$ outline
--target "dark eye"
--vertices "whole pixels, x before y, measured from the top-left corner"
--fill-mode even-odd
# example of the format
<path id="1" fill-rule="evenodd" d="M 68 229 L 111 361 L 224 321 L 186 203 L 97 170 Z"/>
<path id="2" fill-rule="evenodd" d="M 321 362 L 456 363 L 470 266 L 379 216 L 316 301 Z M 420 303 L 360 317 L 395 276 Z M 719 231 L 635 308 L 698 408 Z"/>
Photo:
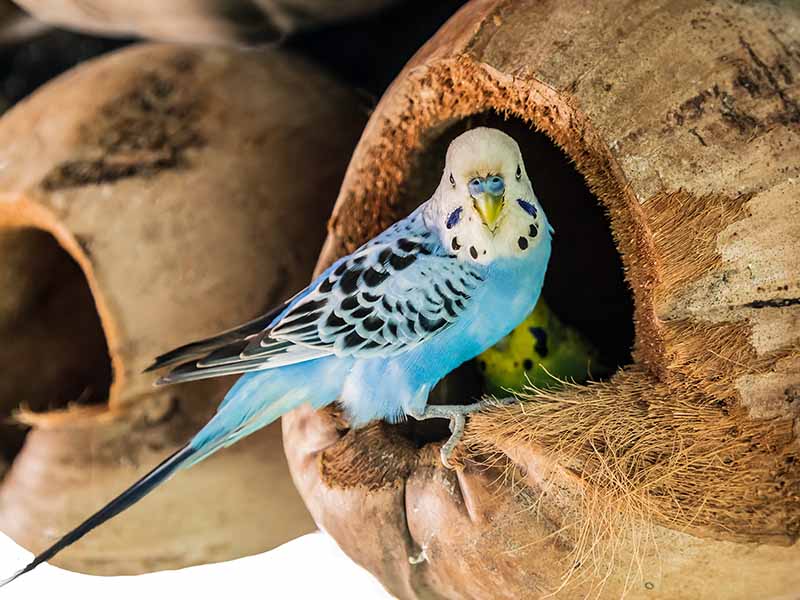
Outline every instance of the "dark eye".
<path id="1" fill-rule="evenodd" d="M 456 186 L 456 184 L 452 172 L 449 176 L 449 180 L 453 188 L 457 187 Z"/>
<path id="2" fill-rule="evenodd" d="M 516 171 L 516 179 L 519 180 L 521 179 L 522 172 L 521 171 L 521 167 L 519 164 Z"/>

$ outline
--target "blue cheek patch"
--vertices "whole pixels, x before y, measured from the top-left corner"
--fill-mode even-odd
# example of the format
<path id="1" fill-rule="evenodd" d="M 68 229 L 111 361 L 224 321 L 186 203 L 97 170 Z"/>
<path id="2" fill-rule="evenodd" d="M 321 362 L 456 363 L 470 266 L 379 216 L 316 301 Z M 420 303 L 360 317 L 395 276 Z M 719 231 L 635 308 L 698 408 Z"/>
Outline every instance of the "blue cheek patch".
<path id="1" fill-rule="evenodd" d="M 537 210 L 535 206 L 528 202 L 522 199 L 516 199 L 521 208 L 530 215 L 535 218 L 537 217 Z"/>
<path id="2" fill-rule="evenodd" d="M 452 229 L 460 221 L 463 209 L 462 207 L 459 207 L 449 214 L 446 224 L 447 229 Z"/>

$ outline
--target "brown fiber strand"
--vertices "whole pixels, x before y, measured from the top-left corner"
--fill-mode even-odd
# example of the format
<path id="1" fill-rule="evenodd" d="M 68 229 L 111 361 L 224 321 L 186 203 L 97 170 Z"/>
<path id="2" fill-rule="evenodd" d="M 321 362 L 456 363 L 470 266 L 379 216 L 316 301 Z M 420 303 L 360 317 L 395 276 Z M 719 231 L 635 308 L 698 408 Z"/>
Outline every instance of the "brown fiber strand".
<path id="1" fill-rule="evenodd" d="M 521 396 L 522 404 L 495 407 L 471 420 L 466 441 L 475 457 L 521 447 L 540 447 L 559 465 L 578 476 L 586 485 L 580 527 L 594 528 L 622 517 L 702 534 L 712 531 L 724 538 L 759 539 L 770 535 L 775 542 L 797 539 L 800 529 L 800 450 L 795 443 L 791 420 L 750 421 L 737 412 L 722 410 L 691 386 L 677 389 L 657 381 L 635 366 L 605 382 L 582 386 L 567 385 L 562 391 L 529 390 Z"/>

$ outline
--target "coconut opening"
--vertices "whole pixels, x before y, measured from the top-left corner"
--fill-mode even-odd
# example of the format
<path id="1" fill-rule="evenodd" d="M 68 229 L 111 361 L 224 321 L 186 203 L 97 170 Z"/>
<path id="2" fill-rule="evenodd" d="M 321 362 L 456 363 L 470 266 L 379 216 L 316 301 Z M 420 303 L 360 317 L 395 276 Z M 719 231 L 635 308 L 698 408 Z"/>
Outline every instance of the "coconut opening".
<path id="1" fill-rule="evenodd" d="M 35 227 L 0 229 L 0 291 L 0 336 L 3 340 L 0 349 L 0 455 L 9 465 L 22 447 L 27 429 L 12 418 L 19 409 L 35 412 L 53 411 L 76 405 L 100 404 L 107 401 L 112 378 L 112 366 L 104 333 L 86 277 L 77 263 L 50 234 Z"/>
<path id="2" fill-rule="evenodd" d="M 602 362 L 612 374 L 619 367 L 630 363 L 634 337 L 634 305 L 631 291 L 625 280 L 622 260 L 612 236 L 610 221 L 602 205 L 565 153 L 543 133 L 533 130 L 522 118 L 506 118 L 494 112 L 486 112 L 455 122 L 429 136 L 422 150 L 415 156 L 414 163 L 401 189 L 400 207 L 407 213 L 414 209 L 421 198 L 428 198 L 439 182 L 447 147 L 452 140 L 464 131 L 479 126 L 493 127 L 508 133 L 519 143 L 534 189 L 555 231 L 552 253 L 542 296 L 561 321 L 580 332 L 598 351 Z M 464 404 L 478 399 L 486 392 L 476 362 L 472 361 L 453 372 L 432 392 L 431 403 Z M 403 435 L 421 446 L 428 442 L 446 439 L 448 434 L 447 424 L 440 420 L 421 422 L 410 420 L 399 426 Z"/>

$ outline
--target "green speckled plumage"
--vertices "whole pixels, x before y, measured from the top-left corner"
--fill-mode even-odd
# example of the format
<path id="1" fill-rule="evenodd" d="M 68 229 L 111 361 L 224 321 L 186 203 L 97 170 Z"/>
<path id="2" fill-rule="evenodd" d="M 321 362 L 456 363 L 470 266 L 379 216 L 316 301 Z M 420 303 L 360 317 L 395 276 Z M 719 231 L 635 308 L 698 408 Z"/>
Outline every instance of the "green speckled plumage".
<path id="1" fill-rule="evenodd" d="M 508 391 L 518 392 L 531 385 L 540 388 L 553 388 L 561 385 L 560 380 L 583 382 L 608 374 L 609 370 L 601 361 L 598 351 L 575 328 L 565 325 L 549 307 L 541 297 L 535 308 L 526 319 L 498 343 L 479 355 L 477 361 L 486 383 L 487 393 L 498 396 L 507 395 Z"/>

